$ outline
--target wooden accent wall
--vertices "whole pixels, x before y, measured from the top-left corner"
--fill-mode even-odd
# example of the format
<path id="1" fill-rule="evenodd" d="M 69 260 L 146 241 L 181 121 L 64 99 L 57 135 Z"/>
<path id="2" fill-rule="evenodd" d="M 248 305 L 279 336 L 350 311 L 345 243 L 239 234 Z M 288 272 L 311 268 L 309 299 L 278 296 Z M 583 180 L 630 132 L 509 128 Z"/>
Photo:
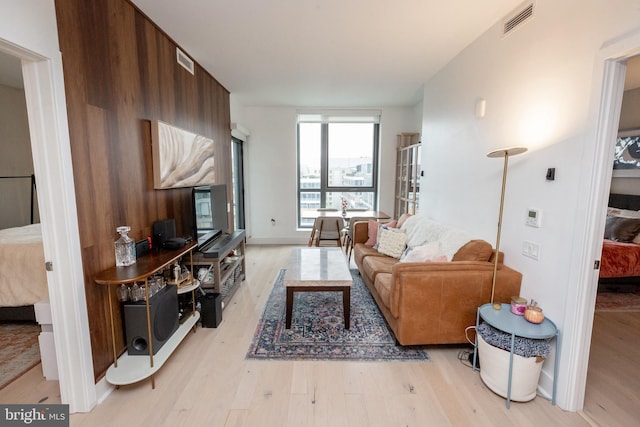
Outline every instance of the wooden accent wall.
<path id="1" fill-rule="evenodd" d="M 94 283 L 96 273 L 115 264 L 114 243 L 117 237 L 116 226 L 131 225 L 131 237 L 137 240 L 150 236 L 152 223 L 159 219 L 176 218 L 178 235 L 190 234 L 191 220 L 191 189 L 153 190 L 150 120 L 157 119 L 214 140 L 218 182 L 230 183 L 231 170 L 229 92 L 197 64 L 194 76 L 176 63 L 176 44 L 130 3 L 124 0 L 56 0 L 56 9 L 63 62 L 76 197 L 95 378 L 101 378 L 113 361 L 107 297 L 115 299 L 105 288 Z M 126 348 L 119 309 L 116 315 L 117 350 L 120 354 Z"/>

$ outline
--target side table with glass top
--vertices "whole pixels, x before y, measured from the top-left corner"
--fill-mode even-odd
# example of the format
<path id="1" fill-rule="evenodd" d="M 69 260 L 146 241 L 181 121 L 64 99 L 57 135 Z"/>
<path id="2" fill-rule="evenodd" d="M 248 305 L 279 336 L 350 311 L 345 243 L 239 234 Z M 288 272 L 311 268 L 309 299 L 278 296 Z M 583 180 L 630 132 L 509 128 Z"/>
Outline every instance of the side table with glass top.
<path id="1" fill-rule="evenodd" d="M 555 406 L 556 396 L 556 382 L 558 365 L 559 333 L 558 329 L 552 321 L 545 317 L 542 323 L 538 324 L 531 323 L 522 316 L 511 313 L 509 304 L 501 304 L 501 309 L 497 310 L 493 308 L 493 304 L 485 304 L 478 308 L 476 323 L 476 330 L 482 320 L 491 326 L 506 333 L 511 334 L 511 346 L 509 360 L 507 394 L 506 407 L 510 409 L 513 366 L 514 345 L 516 336 L 525 338 L 538 339 L 556 338 L 556 352 L 554 356 L 554 370 L 553 387 L 551 403 Z M 477 370 L 477 361 L 478 339 L 476 334 L 473 361 L 473 371 Z"/>

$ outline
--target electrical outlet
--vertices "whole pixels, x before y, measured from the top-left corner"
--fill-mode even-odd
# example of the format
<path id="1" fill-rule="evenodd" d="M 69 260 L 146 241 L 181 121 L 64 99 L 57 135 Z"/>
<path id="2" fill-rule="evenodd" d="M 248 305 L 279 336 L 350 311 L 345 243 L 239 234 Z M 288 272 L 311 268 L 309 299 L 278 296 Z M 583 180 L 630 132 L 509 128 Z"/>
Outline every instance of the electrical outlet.
<path id="1" fill-rule="evenodd" d="M 525 241 L 523 242 L 522 253 L 523 255 L 533 259 L 535 260 L 539 260 L 540 254 L 540 245 L 537 243 L 529 241 Z"/>

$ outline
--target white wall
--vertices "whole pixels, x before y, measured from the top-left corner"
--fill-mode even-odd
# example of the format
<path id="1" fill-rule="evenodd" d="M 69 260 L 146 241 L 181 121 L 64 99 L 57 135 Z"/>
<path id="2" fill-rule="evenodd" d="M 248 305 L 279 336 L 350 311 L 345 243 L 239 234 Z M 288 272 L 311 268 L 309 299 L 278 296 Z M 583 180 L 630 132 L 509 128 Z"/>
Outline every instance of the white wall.
<path id="1" fill-rule="evenodd" d="M 597 143 L 595 136 L 603 79 L 603 50 L 640 30 L 640 9 L 637 1 L 620 0 L 568 1 L 536 0 L 535 17 L 505 37 L 501 36 L 502 24 L 498 23 L 468 47 L 425 85 L 423 104 L 423 162 L 425 174 L 422 187 L 422 213 L 432 218 L 461 226 L 491 242 L 495 242 L 503 163 L 501 159 L 486 158 L 486 153 L 500 147 L 526 145 L 530 151 L 510 160 L 505 203 L 501 248 L 505 253 L 505 263 L 523 273 L 521 296 L 536 299 L 565 335 L 562 340 L 558 403 L 563 408 L 574 409 L 570 400 L 569 356 L 577 338 L 569 333 L 577 289 L 591 284 L 576 281 L 575 264 L 586 220 L 585 200 L 589 200 L 589 185 Z M 526 239 L 541 245 L 541 258 L 537 261 L 521 256 L 522 244 Z M 531 207 L 542 211 L 542 228 L 525 227 L 526 210 Z M 474 116 L 474 104 L 479 97 L 486 100 L 486 117 L 479 119 Z M 549 396 L 552 365 L 546 362 L 541 383 Z M 548 167 L 556 167 L 556 181 L 545 181 L 545 175 Z"/>
<path id="2" fill-rule="evenodd" d="M 0 158 L 0 175 L 5 176 L 28 176 L 33 174 L 33 166 L 26 105 L 24 92 L 21 88 L 17 88 L 0 85 L 0 152 L 4 154 Z M 0 222 L 0 229 L 25 225 L 30 223 L 31 193 L 31 179 L 19 178 L 21 179 L 0 179 L 0 200 L 12 200 L 11 204 L 5 204 L 1 207 Z M 39 222 L 39 218 L 36 204 L 34 204 L 34 222 Z"/>
<path id="3" fill-rule="evenodd" d="M 246 201 L 246 223 L 248 243 L 306 243 L 309 234 L 309 230 L 301 231 L 296 230 L 296 206 L 297 202 L 296 187 L 296 117 L 298 109 L 293 107 L 240 107 L 236 105 L 232 107 L 232 122 L 237 120 L 250 131 L 249 142 L 245 145 Z M 419 132 L 420 128 L 419 118 L 421 105 L 414 107 L 406 107 L 382 108 L 381 126 L 379 209 L 393 215 L 396 135 L 401 132 Z M 275 226 L 271 222 L 271 218 L 275 219 Z"/>

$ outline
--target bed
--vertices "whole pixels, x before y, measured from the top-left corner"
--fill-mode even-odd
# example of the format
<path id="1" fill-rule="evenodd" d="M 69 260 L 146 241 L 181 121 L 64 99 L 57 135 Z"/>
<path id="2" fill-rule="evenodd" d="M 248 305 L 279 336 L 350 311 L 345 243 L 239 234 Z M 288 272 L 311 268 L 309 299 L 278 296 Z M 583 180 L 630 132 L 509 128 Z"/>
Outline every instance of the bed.
<path id="1" fill-rule="evenodd" d="M 609 200 L 609 207 L 605 229 L 601 259 L 599 276 L 601 284 L 640 284 L 640 196 L 615 194 L 611 194 Z"/>
<path id="2" fill-rule="evenodd" d="M 31 224 L 26 226 L 9 228 L 0 231 L 0 320 L 35 320 L 34 304 L 40 301 L 48 299 L 48 294 L 41 228 L 40 224 Z"/>

